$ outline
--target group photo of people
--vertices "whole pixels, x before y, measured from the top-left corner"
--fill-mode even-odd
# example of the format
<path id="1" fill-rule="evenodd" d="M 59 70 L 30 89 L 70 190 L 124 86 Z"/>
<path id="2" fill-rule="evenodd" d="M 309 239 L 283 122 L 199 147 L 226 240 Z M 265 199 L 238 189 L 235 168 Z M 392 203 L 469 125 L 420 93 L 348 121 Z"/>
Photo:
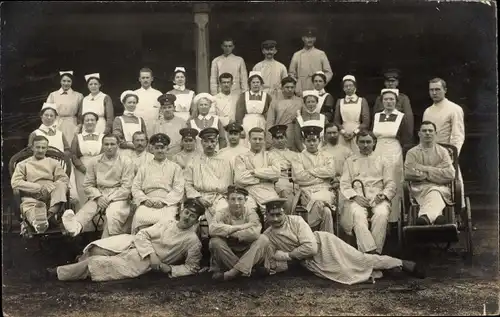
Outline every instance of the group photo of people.
<path id="1" fill-rule="evenodd" d="M 398 268 L 420 277 L 425 273 L 419 264 L 383 255 L 388 227 L 400 221 L 404 181 L 412 181 L 411 194 L 420 205 L 416 225 L 445 225 L 444 207 L 452 202 L 449 184 L 456 176 L 452 157 L 440 143 L 452 145 L 459 153 L 465 138 L 463 108 L 446 98 L 446 81 L 441 78 L 429 78 L 429 107 L 425 110 L 422 122 L 414 122 L 410 98 L 398 89 L 400 73 L 397 69 L 386 69 L 379 96 L 373 106 L 357 93 L 357 79 L 346 73 L 341 83 L 345 96 L 336 100 L 324 88 L 333 76 L 326 52 L 315 48 L 316 30 L 308 27 L 303 34 L 304 48 L 294 54 L 288 68 L 274 58 L 278 43 L 268 39 L 260 45 L 265 59 L 248 72 L 242 58 L 233 54 L 234 41 L 226 38 L 221 44 L 223 54 L 211 61 L 210 92 L 197 93 L 186 88 L 186 65 L 174 68 L 172 89 L 164 93 L 152 87 L 155 73 L 147 67 L 138 70 L 139 89 L 124 89 L 120 97 L 124 112 L 115 116 L 111 97 L 101 90 L 100 73 L 84 74 L 88 89 L 85 95 L 70 88 L 77 75 L 71 70 L 60 70 L 60 88 L 50 93 L 40 112 L 41 125 L 28 137 L 33 156 L 17 164 L 11 180 L 12 188 L 24 192 L 21 207 L 24 229 L 40 234 L 51 228 L 61 227 L 65 234 L 74 237 L 86 231 L 97 217 L 101 217 L 102 237 L 88 245 L 77 263 L 47 269 L 47 273 L 61 280 L 89 278 L 98 281 L 135 277 L 152 270 L 160 270 L 174 277 L 197 273 L 200 268 L 201 251 L 200 232 L 207 234 L 211 259 L 209 268 L 215 280 L 230 280 L 240 276 L 249 276 L 257 269 L 267 275 L 286 269 L 287 260 L 299 260 L 316 275 L 345 284 L 353 284 L 381 277 L 381 270 Z M 72 159 L 69 176 L 55 159 L 46 156 L 47 149 L 55 149 Z M 355 238 L 354 246 L 339 238 L 340 231 Z M 418 127 L 418 141 L 413 137 L 414 124 Z M 208 225 L 208 230 L 200 230 L 199 220 Z M 65 208 L 68 189 L 71 208 Z"/>
<path id="2" fill-rule="evenodd" d="M 492 142 L 494 102 L 487 42 L 496 32 L 476 32 L 481 23 L 465 6 L 397 4 L 287 3 L 269 2 L 242 4 L 230 2 L 128 3 L 92 2 L 70 5 L 42 4 L 30 15 L 25 6 L 7 6 L 6 42 L 2 53 L 5 75 L 2 85 L 3 175 L 3 262 L 7 309 L 15 315 L 51 316 L 59 313 L 115 316 L 228 315 L 390 315 L 474 313 L 491 300 L 498 268 L 498 205 L 493 196 L 497 192 Z"/>

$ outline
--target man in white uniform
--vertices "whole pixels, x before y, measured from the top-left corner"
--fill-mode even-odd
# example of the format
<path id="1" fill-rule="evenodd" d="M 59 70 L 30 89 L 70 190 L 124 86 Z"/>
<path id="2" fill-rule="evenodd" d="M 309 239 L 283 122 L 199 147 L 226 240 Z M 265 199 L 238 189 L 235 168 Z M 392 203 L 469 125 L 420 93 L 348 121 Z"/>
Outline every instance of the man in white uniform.
<path id="1" fill-rule="evenodd" d="M 424 111 L 423 117 L 423 121 L 429 121 L 434 123 L 437 128 L 437 135 L 436 142 L 439 143 L 451 144 L 457 148 L 458 153 L 459 155 L 465 139 L 464 116 L 462 108 L 457 104 L 452 102 L 446 98 L 447 87 L 445 81 L 440 78 L 435 78 L 429 81 L 429 94 L 434 103 Z M 463 181 L 461 172 L 459 168 L 459 180 L 462 185 L 462 199 L 461 203 L 462 207 L 465 207 L 465 199 Z"/>
<path id="2" fill-rule="evenodd" d="M 405 179 L 411 182 L 410 184 L 411 194 L 416 200 L 419 205 L 418 219 L 416 225 L 445 224 L 447 219 L 442 215 L 443 210 L 447 204 L 452 204 L 449 183 L 455 179 L 455 170 L 450 156 L 448 150 L 435 143 L 436 133 L 436 126 L 431 121 L 423 121 L 419 130 L 420 144 L 409 150 L 406 156 L 405 165 Z"/>
<path id="3" fill-rule="evenodd" d="M 219 117 L 224 126 L 235 120 L 235 116 L 236 104 L 240 95 L 231 92 L 233 84 L 233 76 L 229 73 L 223 73 L 218 77 L 220 92 L 213 96 L 214 100 L 211 111 Z"/>
<path id="4" fill-rule="evenodd" d="M 146 126 L 148 137 L 153 134 L 153 128 L 155 123 L 159 116 L 159 111 L 160 105 L 157 100 L 162 94 L 161 92 L 153 88 L 151 85 L 154 80 L 153 73 L 151 69 L 147 68 L 141 68 L 139 75 L 139 82 L 141 83 L 141 87 L 135 91 L 139 99 L 135 110 L 135 115 L 144 119 Z"/>
<path id="5" fill-rule="evenodd" d="M 154 156 L 148 150 L 148 142 L 147 137 L 145 133 L 141 131 L 138 131 L 133 134 L 132 138 L 132 142 L 134 145 L 134 149 L 135 151 L 133 156 L 132 154 L 132 159 L 134 166 L 134 176 L 139 168 L 139 167 L 145 164 L 149 161 L 153 159 Z"/>
<path id="6" fill-rule="evenodd" d="M 232 93 L 238 95 L 248 90 L 247 76 L 247 69 L 244 60 L 240 57 L 233 54 L 234 47 L 234 40 L 227 38 L 222 41 L 221 47 L 223 51 L 223 54 L 217 57 L 212 61 L 210 77 L 210 92 L 214 97 L 220 90 L 218 83 L 219 76 L 224 73 L 230 73 L 233 77 L 234 80 L 232 88 Z"/>
<path id="7" fill-rule="evenodd" d="M 263 56 L 264 54 L 265 59 L 257 64 L 253 67 L 253 71 L 261 72 L 264 83 L 262 87 L 264 92 L 269 93 L 273 100 L 279 100 L 281 93 L 281 80 L 288 76 L 286 67 L 281 63 L 275 60 L 274 57 L 277 52 L 277 42 L 273 40 L 266 40 L 261 45 Z"/>
<path id="8" fill-rule="evenodd" d="M 378 156 L 372 154 L 378 138 L 370 131 L 361 130 L 356 136 L 356 141 L 361 153 L 350 156 L 346 161 L 340 181 L 340 190 L 347 201 L 341 215 L 341 224 L 347 234 L 355 233 L 359 251 L 367 253 L 376 253 L 381 254 L 385 243 L 388 220 L 391 209 L 390 204 L 392 199 L 395 195 L 396 185 L 392 178 L 392 171 L 389 165 Z M 369 228 L 368 217 L 371 221 L 371 228 Z"/>

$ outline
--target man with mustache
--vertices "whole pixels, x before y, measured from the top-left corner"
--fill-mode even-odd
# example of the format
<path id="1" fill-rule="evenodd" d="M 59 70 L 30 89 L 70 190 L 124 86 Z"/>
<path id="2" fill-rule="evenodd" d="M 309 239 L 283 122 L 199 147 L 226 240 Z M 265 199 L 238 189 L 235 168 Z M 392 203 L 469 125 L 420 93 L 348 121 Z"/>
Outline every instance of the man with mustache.
<path id="1" fill-rule="evenodd" d="M 148 227 L 158 222 L 170 219 L 174 220 L 177 214 L 178 204 L 183 200 L 185 182 L 181 166 L 167 159 L 167 149 L 170 143 L 170 139 L 166 134 L 160 133 L 152 136 L 150 142 L 155 158 L 139 168 L 132 185 L 132 191 L 133 201 L 137 208 L 133 217 L 131 233 L 136 234 L 140 229 Z"/>
<path id="2" fill-rule="evenodd" d="M 265 58 L 264 60 L 258 63 L 253 67 L 252 71 L 257 71 L 262 73 L 262 77 L 264 81 L 263 90 L 271 95 L 272 100 L 276 100 L 280 99 L 281 80 L 288 76 L 287 71 L 285 66 L 281 63 L 275 60 L 274 57 L 277 52 L 277 42 L 273 40 L 266 40 L 261 44 L 262 52 Z"/>
<path id="3" fill-rule="evenodd" d="M 443 210 L 447 204 L 452 204 L 451 197 L 451 191 L 448 185 L 451 181 L 455 179 L 455 170 L 450 156 L 448 150 L 436 143 L 436 128 L 435 124 L 429 121 L 423 121 L 419 130 L 420 144 L 409 150 L 406 156 L 405 165 L 405 179 L 412 182 L 410 188 L 412 197 L 414 197 L 419 205 L 418 217 L 416 223 L 417 225 L 446 224 L 446 219 L 442 214 Z"/>
<path id="4" fill-rule="evenodd" d="M 85 178 L 83 185 L 85 193 L 89 199 L 75 215 L 74 211 L 70 209 L 66 210 L 62 217 L 62 221 L 65 229 L 70 236 L 76 236 L 80 234 L 85 226 L 100 212 L 104 213 L 106 218 L 106 224 L 103 230 L 102 236 L 103 238 L 124 233 L 126 229 L 126 222 L 130 213 L 130 204 L 129 199 L 131 192 L 132 181 L 134 176 L 134 165 L 128 157 L 120 155 L 118 151 L 118 137 L 113 134 L 106 134 L 102 140 L 102 144 L 103 153 L 94 158 L 90 163 L 86 171 Z"/>
<path id="5" fill-rule="evenodd" d="M 341 224 L 347 234 L 351 235 L 354 230 L 359 250 L 365 253 L 381 254 L 385 243 L 387 227 L 390 212 L 391 201 L 396 191 L 396 184 L 392 178 L 392 168 L 379 156 L 373 155 L 373 151 L 376 145 L 377 139 L 373 132 L 362 129 L 356 136 L 356 142 L 360 152 L 349 157 L 346 161 L 340 181 L 340 191 L 347 200 L 345 207 L 341 214 Z M 369 228 L 368 217 L 371 217 L 371 228 Z"/>
<path id="6" fill-rule="evenodd" d="M 303 136 L 306 150 L 298 154 L 297 159 L 292 161 L 292 176 L 294 183 L 298 185 L 300 190 L 295 196 L 292 206 L 292 210 L 294 210 L 300 198 L 302 204 L 308 212 L 307 221 L 311 227 L 315 227 L 319 226 L 319 230 L 334 233 L 332 212 L 330 208 L 335 208 L 335 194 L 330 190 L 332 181 L 335 180 L 335 167 L 333 158 L 326 155 L 318 149 L 320 142 L 320 134 L 323 129 L 318 126 L 305 126 L 301 128 Z"/>
<path id="7" fill-rule="evenodd" d="M 148 142 L 146 132 L 138 131 L 133 134 L 132 138 L 132 142 L 134 145 L 134 155 L 132 155 L 132 158 L 134 166 L 134 175 L 136 174 L 139 168 L 144 165 L 149 161 L 153 159 L 153 154 L 148 151 Z"/>
<path id="8" fill-rule="evenodd" d="M 374 270 L 387 270 L 391 269 L 402 270 L 416 277 L 424 278 L 424 272 L 415 262 L 402 260 L 391 257 L 364 253 L 357 250 L 333 234 L 321 231 L 312 232 L 309 226 L 302 217 L 294 215 L 286 215 L 282 207 L 286 199 L 274 199 L 265 202 L 267 223 L 270 225 L 263 234 L 269 241 L 270 245 L 267 250 L 266 261 L 267 268 L 271 274 L 286 270 L 288 266 L 288 261 L 297 260 L 308 270 L 320 277 L 344 284 L 350 285 L 368 281 L 373 275 Z"/>
<path id="9" fill-rule="evenodd" d="M 177 99 L 175 95 L 171 94 L 164 94 L 159 97 L 158 101 L 160 104 L 160 119 L 157 120 L 153 128 L 153 134 L 163 133 L 169 136 L 171 142 L 168 148 L 167 156 L 170 160 L 175 155 L 181 151 L 181 136 L 178 131 L 186 126 L 186 121 L 182 118 L 175 115 L 175 102 Z"/>
<path id="10" fill-rule="evenodd" d="M 296 94 L 301 97 L 303 91 L 313 89 L 313 83 L 311 79 L 315 72 L 321 71 L 325 74 L 326 80 L 326 85 L 332 79 L 333 73 L 328 58 L 324 51 L 317 49 L 314 45 L 316 41 L 316 30 L 312 28 L 307 28 L 302 36 L 302 40 L 304 44 L 304 48 L 293 55 L 289 69 L 289 75 L 297 79 Z"/>
<path id="11" fill-rule="evenodd" d="M 351 149 L 339 143 L 340 128 L 337 124 L 333 123 L 326 123 L 325 128 L 323 146 L 319 149 L 327 155 L 333 157 L 335 162 L 335 175 L 339 176 L 342 174 L 342 170 L 344 163 L 347 158 L 353 154 Z"/>
<path id="12" fill-rule="evenodd" d="M 216 128 L 209 127 L 200 131 L 201 144 L 204 152 L 193 157 L 184 170 L 186 198 L 196 198 L 203 204 L 206 209 L 205 216 L 209 226 L 217 214 L 228 206 L 225 196 L 227 188 L 231 184 L 233 172 L 231 168 L 230 162 L 227 158 L 220 156 L 216 150 L 218 144 L 219 132 Z"/>
<path id="13" fill-rule="evenodd" d="M 248 192 L 246 189 L 232 185 L 228 187 L 228 207 L 217 214 L 214 220 L 209 227 L 210 240 L 209 245 L 211 256 L 211 266 L 210 270 L 214 272 L 213 279 L 227 281 L 235 278 L 241 275 L 246 276 L 250 276 L 253 266 L 263 261 L 268 243 L 268 239 L 259 239 L 262 227 L 258 214 L 252 209 L 246 207 Z M 224 272 L 219 271 L 224 268 L 230 269 Z"/>
<path id="14" fill-rule="evenodd" d="M 162 221 L 148 228 L 139 231 L 136 235 L 124 234 L 94 241 L 85 248 L 77 263 L 47 269 L 46 278 L 55 277 L 62 281 L 81 280 L 89 277 L 96 282 L 134 278 L 153 270 L 165 273 L 173 278 L 197 273 L 200 267 L 200 261 L 202 257 L 201 250 L 202 245 L 194 229 L 200 216 L 205 212 L 203 205 L 195 199 L 187 199 L 184 203 L 184 208 L 180 214 L 179 221 L 173 220 Z M 177 264 L 182 260 L 185 264 Z"/>

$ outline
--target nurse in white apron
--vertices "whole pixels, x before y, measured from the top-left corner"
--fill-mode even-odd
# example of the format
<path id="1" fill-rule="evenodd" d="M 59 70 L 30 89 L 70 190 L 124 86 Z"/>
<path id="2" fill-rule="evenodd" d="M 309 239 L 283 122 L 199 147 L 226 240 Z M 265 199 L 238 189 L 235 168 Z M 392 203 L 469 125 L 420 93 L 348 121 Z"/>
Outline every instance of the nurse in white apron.
<path id="1" fill-rule="evenodd" d="M 57 129 L 63 132 L 63 134 L 67 141 L 71 144 L 74 136 L 77 131 L 77 119 L 78 109 L 83 99 L 83 95 L 80 93 L 75 91 L 71 88 L 73 81 L 73 71 L 59 71 L 61 88 L 60 89 L 49 94 L 47 99 L 47 103 L 53 103 L 57 105 L 58 113 Z"/>
<path id="2" fill-rule="evenodd" d="M 412 138 L 412 132 L 405 114 L 397 110 L 396 106 L 399 93 L 398 89 L 382 89 L 381 94 L 384 110 L 375 114 L 373 124 L 373 132 L 377 138 L 377 143 L 372 155 L 377 155 L 391 166 L 392 170 L 393 179 L 397 185 L 395 197 L 391 200 L 391 213 L 388 221 L 393 223 L 398 221 L 400 214 L 402 190 L 403 182 L 404 178 L 403 173 L 403 148 L 408 149 L 412 146 L 411 142 Z"/>
<path id="3" fill-rule="evenodd" d="M 355 153 L 359 152 L 355 140 L 356 134 L 362 129 L 368 129 L 370 126 L 370 112 L 366 99 L 356 95 L 356 80 L 354 76 L 350 75 L 343 76 L 343 89 L 346 95 L 345 97 L 337 101 L 335 111 L 334 122 L 342 128 L 340 132 L 339 143 L 348 147 Z"/>
<path id="4" fill-rule="evenodd" d="M 320 134 L 320 140 L 324 140 L 324 134 L 325 126 L 328 122 L 325 115 L 321 114 L 317 106 L 319 98 L 318 92 L 315 90 L 307 90 L 303 92 L 303 97 L 304 105 L 301 110 L 297 110 L 296 125 L 294 135 L 296 145 L 300 152 L 305 149 L 305 144 L 303 143 L 302 132 L 302 127 L 309 126 L 315 126 L 323 128 Z M 318 146 L 321 147 L 322 143 Z"/>
<path id="5" fill-rule="evenodd" d="M 120 146 L 120 155 L 125 155 L 132 159 L 134 154 L 135 148 L 133 142 L 133 136 L 135 132 L 140 131 L 144 132 L 147 135 L 145 122 L 142 117 L 137 117 L 134 113 L 139 99 L 136 93 L 130 89 L 121 93 L 120 100 L 125 109 L 123 115 L 115 118 L 113 124 L 113 134 L 117 135 L 120 141 L 119 148 Z"/>
<path id="6" fill-rule="evenodd" d="M 224 129 L 222 123 L 217 115 L 213 115 L 209 114 L 209 110 L 211 109 L 214 99 L 210 94 L 206 93 L 200 93 L 195 97 L 193 102 L 194 106 L 192 119 L 188 120 L 187 127 L 195 129 L 199 132 L 204 129 L 209 127 L 213 127 L 219 131 L 219 143 L 217 146 L 216 150 L 226 147 L 227 143 Z M 203 150 L 201 144 L 201 138 L 198 136 L 196 139 L 196 151 L 202 152 Z"/>
<path id="7" fill-rule="evenodd" d="M 236 106 L 235 121 L 242 126 L 246 134 L 246 138 L 243 142 L 249 147 L 249 141 L 248 133 L 252 128 L 257 127 L 266 130 L 266 116 L 272 99 L 270 95 L 263 91 L 262 87 L 264 83 L 261 72 L 255 71 L 251 71 L 248 80 L 248 84 L 251 90 L 241 94 Z"/>
<path id="8" fill-rule="evenodd" d="M 83 114 L 83 125 L 81 133 L 76 134 L 71 145 L 71 151 L 73 155 L 73 163 L 75 167 L 75 176 L 76 184 L 79 200 L 82 205 L 86 203 L 87 197 L 84 192 L 83 184 L 87 168 L 91 159 L 97 156 L 101 153 L 103 133 L 96 133 L 96 126 L 98 118 L 97 114 L 90 112 L 87 113 Z"/>
<path id="9" fill-rule="evenodd" d="M 96 128 L 96 132 L 105 134 L 112 131 L 112 128 L 114 116 L 113 104 L 111 98 L 106 94 L 100 91 L 101 86 L 100 73 L 95 73 L 93 74 L 85 75 L 85 78 L 90 94 L 84 97 L 79 112 L 79 120 L 81 125 L 82 119 L 81 114 L 89 112 L 95 112 L 99 117 Z"/>
<path id="10" fill-rule="evenodd" d="M 175 107 L 175 116 L 179 117 L 187 121 L 191 118 L 193 99 L 195 95 L 194 91 L 187 89 L 185 85 L 186 83 L 186 71 L 184 67 L 176 67 L 174 71 L 174 75 L 173 81 L 174 85 L 172 90 L 168 91 L 167 94 L 172 94 L 176 96 L 176 99 L 174 103 Z"/>
<path id="11" fill-rule="evenodd" d="M 33 144 L 33 137 L 40 135 L 48 139 L 49 143 L 49 146 L 56 148 L 70 158 L 72 157 L 69 144 L 63 134 L 62 131 L 58 130 L 56 125 L 58 113 L 56 104 L 48 103 L 44 103 L 40 112 L 42 123 L 39 128 L 30 134 L 28 142 L 29 147 Z M 71 164 L 71 171 L 69 187 L 70 187 L 70 196 L 78 206 L 78 197 L 73 164 Z"/>
<path id="12" fill-rule="evenodd" d="M 325 73 L 321 71 L 317 71 L 312 75 L 311 79 L 313 83 L 314 90 L 318 92 L 318 101 L 316 109 L 316 112 L 321 113 L 325 115 L 328 122 L 333 122 L 334 109 L 335 109 L 334 99 L 332 95 L 326 92 L 324 88 L 327 82 Z"/>

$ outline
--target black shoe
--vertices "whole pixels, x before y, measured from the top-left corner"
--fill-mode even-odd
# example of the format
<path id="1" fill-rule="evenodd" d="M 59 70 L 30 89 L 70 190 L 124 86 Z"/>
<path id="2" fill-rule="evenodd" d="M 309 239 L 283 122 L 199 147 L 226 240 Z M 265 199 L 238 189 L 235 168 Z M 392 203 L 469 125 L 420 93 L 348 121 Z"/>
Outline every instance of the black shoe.
<path id="1" fill-rule="evenodd" d="M 412 261 L 403 260 L 402 270 L 408 273 L 413 276 L 421 279 L 425 278 L 425 270 L 420 266 L 416 263 Z"/>
<path id="2" fill-rule="evenodd" d="M 434 224 L 437 225 L 443 225 L 447 223 L 447 222 L 446 218 L 442 215 L 440 215 L 435 219 Z"/>
<path id="3" fill-rule="evenodd" d="M 264 267 L 260 266 L 255 268 L 253 274 L 251 275 L 254 275 L 258 277 L 263 277 L 268 276 L 270 275 L 270 271 Z"/>
<path id="4" fill-rule="evenodd" d="M 416 225 L 421 226 L 426 225 L 430 225 L 431 223 L 427 215 L 423 215 L 419 217 L 418 217 L 416 221 Z"/>
<path id="5" fill-rule="evenodd" d="M 47 268 L 46 271 L 46 275 L 47 279 L 57 279 L 57 268 Z"/>

